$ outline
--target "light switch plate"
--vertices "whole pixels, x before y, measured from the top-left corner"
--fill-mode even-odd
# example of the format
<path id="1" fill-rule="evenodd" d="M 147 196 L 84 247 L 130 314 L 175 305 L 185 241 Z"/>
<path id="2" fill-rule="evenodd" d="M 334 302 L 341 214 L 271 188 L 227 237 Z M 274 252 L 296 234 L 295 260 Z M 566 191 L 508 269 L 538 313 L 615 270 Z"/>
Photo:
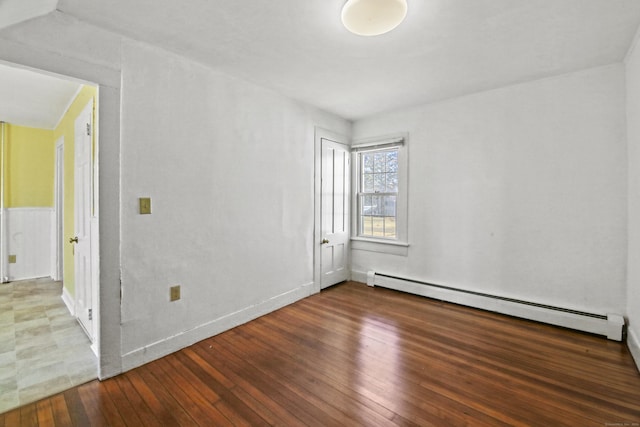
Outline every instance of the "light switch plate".
<path id="1" fill-rule="evenodd" d="M 12 264 L 17 262 L 17 255 L 9 255 L 8 258 L 8 263 Z"/>
<path id="2" fill-rule="evenodd" d="M 139 208 L 140 214 L 151 214 L 151 198 L 139 198 Z"/>

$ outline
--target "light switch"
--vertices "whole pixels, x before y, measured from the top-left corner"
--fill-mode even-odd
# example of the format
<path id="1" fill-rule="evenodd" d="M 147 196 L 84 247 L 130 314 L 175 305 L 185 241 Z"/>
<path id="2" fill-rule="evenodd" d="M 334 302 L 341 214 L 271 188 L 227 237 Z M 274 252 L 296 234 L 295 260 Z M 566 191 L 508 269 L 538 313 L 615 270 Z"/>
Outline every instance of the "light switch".
<path id="1" fill-rule="evenodd" d="M 140 214 L 151 214 L 151 199 L 149 198 L 139 198 L 139 208 Z"/>
<path id="2" fill-rule="evenodd" d="M 17 262 L 17 255 L 9 255 L 8 258 L 8 263 L 12 264 Z"/>

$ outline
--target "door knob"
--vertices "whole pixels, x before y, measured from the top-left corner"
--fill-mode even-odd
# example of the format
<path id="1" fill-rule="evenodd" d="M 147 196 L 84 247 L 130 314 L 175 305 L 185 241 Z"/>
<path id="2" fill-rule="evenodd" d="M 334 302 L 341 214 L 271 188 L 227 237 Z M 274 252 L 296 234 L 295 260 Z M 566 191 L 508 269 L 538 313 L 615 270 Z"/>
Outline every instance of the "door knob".
<path id="1" fill-rule="evenodd" d="M 325 244 L 329 243 L 329 240 L 327 239 L 323 239 L 321 243 L 321 244 Z"/>
<path id="2" fill-rule="evenodd" d="M 76 236 L 77 237 L 71 238 L 69 239 L 69 243 L 78 243 L 78 237 Z"/>

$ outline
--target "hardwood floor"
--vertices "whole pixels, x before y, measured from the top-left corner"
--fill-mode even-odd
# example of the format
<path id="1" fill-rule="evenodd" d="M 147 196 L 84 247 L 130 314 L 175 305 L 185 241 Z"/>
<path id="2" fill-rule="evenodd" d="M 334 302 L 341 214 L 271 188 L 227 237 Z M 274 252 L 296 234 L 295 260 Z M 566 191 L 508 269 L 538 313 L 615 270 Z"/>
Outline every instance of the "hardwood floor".
<path id="1" fill-rule="evenodd" d="M 91 425 L 129 426 L 156 425 L 215 426 L 222 425 L 255 426 L 267 425 L 356 426 L 416 425 L 421 426 L 564 426 L 640 425 L 640 376 L 625 345 L 598 337 L 356 283 L 345 283 L 139 368 L 103 382 L 94 381 L 40 401 L 0 415 L 0 426 Z"/>

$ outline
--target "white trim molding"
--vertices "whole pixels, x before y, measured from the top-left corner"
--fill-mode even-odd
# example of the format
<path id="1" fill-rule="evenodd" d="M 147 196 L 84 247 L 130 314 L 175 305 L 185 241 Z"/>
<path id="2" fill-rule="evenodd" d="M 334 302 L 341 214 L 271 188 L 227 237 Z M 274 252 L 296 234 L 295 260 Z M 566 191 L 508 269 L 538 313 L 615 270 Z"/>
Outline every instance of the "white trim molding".
<path id="1" fill-rule="evenodd" d="M 539 303 L 520 300 L 508 297 L 488 294 L 424 282 L 407 278 L 403 278 L 376 272 L 368 272 L 368 285 L 373 280 L 373 285 L 401 291 L 462 305 L 535 321 L 591 333 L 604 336 L 611 340 L 623 341 L 624 319 L 621 315 L 608 313 L 602 314 L 588 313 L 567 308 L 555 307 Z"/>
<path id="2" fill-rule="evenodd" d="M 9 281 L 8 266 L 8 243 L 6 222 L 7 214 L 7 208 L 0 208 L 0 284 L 5 283 Z M 0 185 L 3 185 L 3 181 L 4 180 L 0 179 Z M 5 196 L 0 195 L 1 198 Z"/>
<path id="3" fill-rule="evenodd" d="M 362 283 L 367 283 L 367 273 L 362 271 L 351 270 L 351 280 L 354 281 Z"/>
<path id="4" fill-rule="evenodd" d="M 75 298 L 69 292 L 66 287 L 63 286 L 63 291 L 61 297 L 69 312 L 74 318 L 75 316 Z"/>
<path id="5" fill-rule="evenodd" d="M 383 253 L 401 256 L 408 256 L 408 252 L 409 244 L 404 242 L 392 241 L 385 242 L 380 240 L 375 240 L 358 237 L 351 237 L 351 250 L 360 250 Z"/>
<path id="6" fill-rule="evenodd" d="M 351 222 L 352 234 L 351 241 L 353 250 L 362 250 L 404 256 L 408 256 L 408 211 L 409 179 L 409 134 L 405 132 L 389 135 L 353 140 L 352 145 L 352 170 L 351 209 L 352 215 Z M 360 235 L 360 219 L 359 196 L 372 194 L 374 193 L 363 193 L 362 184 L 362 166 L 360 161 L 362 153 L 385 149 L 393 147 L 398 149 L 398 189 L 396 203 L 396 238 L 380 238 Z"/>
<path id="7" fill-rule="evenodd" d="M 627 330 L 627 345 L 636 365 L 639 372 L 640 370 L 640 335 L 636 333 L 636 332 L 631 326 Z"/>
<path id="8" fill-rule="evenodd" d="M 130 370 L 167 355 L 245 323 L 293 303 L 314 293 L 314 283 L 309 283 L 271 298 L 260 303 L 223 316 L 186 331 L 181 332 L 172 336 L 150 344 L 127 353 L 122 356 L 122 362 L 123 372 Z"/>

